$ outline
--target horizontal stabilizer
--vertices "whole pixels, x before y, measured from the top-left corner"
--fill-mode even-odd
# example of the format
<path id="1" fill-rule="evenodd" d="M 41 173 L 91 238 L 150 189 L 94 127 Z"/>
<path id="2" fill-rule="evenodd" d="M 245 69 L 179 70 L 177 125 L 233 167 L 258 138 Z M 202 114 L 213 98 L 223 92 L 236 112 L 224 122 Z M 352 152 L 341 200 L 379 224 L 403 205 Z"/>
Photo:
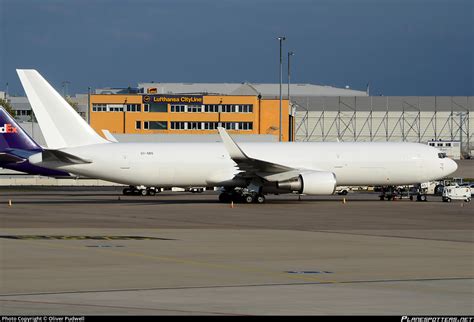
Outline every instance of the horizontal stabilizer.
<path id="1" fill-rule="evenodd" d="M 74 155 L 58 150 L 45 150 L 29 157 L 29 162 L 36 165 L 48 168 L 54 168 L 62 166 L 78 164 L 85 164 L 92 163 L 92 161 L 83 159 Z"/>
<path id="2" fill-rule="evenodd" d="M 92 161 L 83 159 L 74 155 L 58 150 L 45 150 L 43 153 L 43 162 L 59 162 L 67 164 L 85 164 L 92 163 Z"/>
<path id="3" fill-rule="evenodd" d="M 4 164 L 11 163 L 20 163 L 25 161 L 26 159 L 19 157 L 15 155 L 3 152 L 0 152 L 0 163 L 6 163 Z"/>

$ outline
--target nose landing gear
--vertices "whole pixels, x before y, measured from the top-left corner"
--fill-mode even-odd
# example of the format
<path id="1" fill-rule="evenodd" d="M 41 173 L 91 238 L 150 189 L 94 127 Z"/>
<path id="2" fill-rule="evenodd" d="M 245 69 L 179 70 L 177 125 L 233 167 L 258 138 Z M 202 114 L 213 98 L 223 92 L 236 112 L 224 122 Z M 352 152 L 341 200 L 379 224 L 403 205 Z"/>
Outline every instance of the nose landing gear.
<path id="1" fill-rule="evenodd" d="M 123 191 L 123 195 L 135 195 L 148 196 L 152 196 L 156 195 L 159 191 L 160 190 L 154 187 L 149 187 L 147 188 L 143 186 L 138 186 L 140 187 L 134 186 L 129 186 L 128 188 L 124 188 Z"/>

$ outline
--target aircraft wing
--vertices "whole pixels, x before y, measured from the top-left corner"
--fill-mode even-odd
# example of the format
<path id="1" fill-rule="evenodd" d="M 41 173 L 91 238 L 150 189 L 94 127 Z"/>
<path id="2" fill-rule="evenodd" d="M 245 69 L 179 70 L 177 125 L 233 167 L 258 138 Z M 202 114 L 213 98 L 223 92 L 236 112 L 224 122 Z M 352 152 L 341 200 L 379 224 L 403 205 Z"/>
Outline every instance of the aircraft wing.
<path id="1" fill-rule="evenodd" d="M 218 126 L 218 131 L 231 159 L 237 164 L 238 168 L 242 171 L 238 176 L 245 177 L 259 177 L 268 181 L 278 181 L 287 180 L 293 178 L 299 174 L 301 170 L 270 162 L 249 157 L 230 136 L 224 128 Z"/>

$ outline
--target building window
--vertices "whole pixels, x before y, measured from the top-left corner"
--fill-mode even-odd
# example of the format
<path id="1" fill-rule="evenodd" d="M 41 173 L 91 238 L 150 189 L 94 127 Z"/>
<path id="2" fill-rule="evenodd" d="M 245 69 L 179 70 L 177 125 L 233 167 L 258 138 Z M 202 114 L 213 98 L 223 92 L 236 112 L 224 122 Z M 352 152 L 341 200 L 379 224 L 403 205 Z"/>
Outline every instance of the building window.
<path id="1" fill-rule="evenodd" d="M 140 104 L 127 104 L 126 107 L 127 112 L 140 112 Z"/>
<path id="2" fill-rule="evenodd" d="M 185 112 L 185 107 L 187 106 L 183 105 L 178 105 L 172 104 L 170 107 L 170 111 L 173 112 Z"/>
<path id="3" fill-rule="evenodd" d="M 253 130 L 253 123 L 251 122 L 222 122 L 220 126 L 221 126 L 228 130 L 241 130 L 245 131 L 249 130 Z"/>
<path id="4" fill-rule="evenodd" d="M 218 123 L 216 122 L 205 122 L 204 125 L 204 129 L 207 130 L 213 130 L 217 129 Z"/>
<path id="5" fill-rule="evenodd" d="M 149 121 L 149 129 L 152 130 L 166 130 L 168 129 L 166 121 Z"/>
<path id="6" fill-rule="evenodd" d="M 141 121 L 136 121 L 136 129 L 139 130 L 141 129 Z"/>
<path id="7" fill-rule="evenodd" d="M 239 112 L 244 113 L 252 113 L 253 111 L 253 105 L 240 105 L 239 108 Z"/>
<path id="8" fill-rule="evenodd" d="M 144 104 L 144 112 L 149 112 L 149 104 Z"/>
<path id="9" fill-rule="evenodd" d="M 110 112 L 123 112 L 125 107 L 123 104 L 107 104 L 107 111 Z"/>
<path id="10" fill-rule="evenodd" d="M 107 104 L 93 104 L 92 107 L 92 111 L 95 112 L 106 112 L 107 110 Z"/>
<path id="11" fill-rule="evenodd" d="M 216 130 L 220 126 L 226 129 L 231 130 L 239 130 L 246 131 L 253 130 L 253 122 L 196 122 L 192 121 L 178 122 L 170 122 L 170 129 L 175 130 Z"/>
<path id="12" fill-rule="evenodd" d="M 202 111 L 202 107 L 201 105 L 197 106 L 199 105 L 191 105 L 187 106 L 187 112 L 193 113 L 200 112 Z"/>
<path id="13" fill-rule="evenodd" d="M 191 130 L 201 130 L 201 123 L 199 122 L 188 122 L 188 128 L 186 129 Z"/>
<path id="14" fill-rule="evenodd" d="M 238 123 L 232 122 L 223 122 L 222 126 L 227 130 L 232 130 L 236 129 L 236 124 Z"/>
<path id="15" fill-rule="evenodd" d="M 149 128 L 149 122 L 148 121 L 144 121 L 143 124 L 143 128 L 146 130 L 150 129 Z"/>
<path id="16" fill-rule="evenodd" d="M 185 126 L 186 122 L 171 122 L 171 129 L 176 130 L 181 130 L 185 129 Z"/>
<path id="17" fill-rule="evenodd" d="M 251 122 L 239 122 L 238 125 L 238 129 L 241 130 L 252 130 L 253 128 L 253 123 Z"/>
<path id="18" fill-rule="evenodd" d="M 15 116 L 30 116 L 31 114 L 31 110 L 15 110 Z"/>
<path id="19" fill-rule="evenodd" d="M 172 104 L 170 107 L 170 112 L 177 113 L 175 112 L 184 113 L 182 112 L 195 113 L 202 112 L 203 108 L 201 105 L 180 105 Z"/>
<path id="20" fill-rule="evenodd" d="M 204 112 L 213 113 L 215 113 L 219 111 L 219 105 L 211 104 L 208 104 L 204 105 Z"/>
<path id="21" fill-rule="evenodd" d="M 166 103 L 153 103 L 149 104 L 149 112 L 168 112 L 168 104 Z"/>
<path id="22" fill-rule="evenodd" d="M 211 104 L 208 104 L 204 105 L 204 112 L 213 113 L 219 112 L 226 113 L 252 113 L 253 111 L 253 105 L 249 104 L 241 105 L 227 104 L 219 105 Z"/>

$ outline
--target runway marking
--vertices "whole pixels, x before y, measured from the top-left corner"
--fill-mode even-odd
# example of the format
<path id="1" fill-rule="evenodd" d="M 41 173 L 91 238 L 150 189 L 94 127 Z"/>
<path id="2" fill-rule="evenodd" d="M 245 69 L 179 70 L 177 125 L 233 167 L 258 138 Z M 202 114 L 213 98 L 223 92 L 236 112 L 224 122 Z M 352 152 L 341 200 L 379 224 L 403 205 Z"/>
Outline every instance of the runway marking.
<path id="1" fill-rule="evenodd" d="M 371 234 L 367 233 L 349 232 L 345 232 L 337 230 L 331 231 L 333 230 L 300 230 L 302 231 L 315 232 L 346 235 L 363 236 L 373 237 L 388 238 L 411 239 L 418 240 L 437 241 L 444 242 L 465 243 L 470 244 L 474 243 L 474 241 L 462 241 L 458 240 L 440 239 L 425 237 L 406 236 L 392 235 Z"/>
<path id="2" fill-rule="evenodd" d="M 291 286 L 304 286 L 327 285 L 335 284 L 336 283 L 321 281 L 323 282 L 305 282 L 283 283 L 248 284 L 230 285 L 190 286 L 165 287 L 145 288 L 110 289 L 100 290 L 87 290 L 69 291 L 47 292 L 0 294 L 0 297 L 31 296 L 51 295 L 72 294 L 95 293 L 129 292 L 171 290 L 182 290 L 205 289 L 230 288 L 262 287 Z M 474 280 L 474 277 L 441 277 L 437 278 L 424 278 L 402 279 L 392 279 L 370 280 L 358 280 L 341 281 L 336 284 L 356 284 L 377 283 L 392 283 L 415 282 L 451 281 L 465 281 Z"/>
<path id="3" fill-rule="evenodd" d="M 287 271 L 284 273 L 293 274 L 331 274 L 334 272 L 328 271 Z"/>
<path id="4" fill-rule="evenodd" d="M 176 239 L 162 238 L 141 236 L 78 236 L 56 235 L 0 235 L 0 238 L 6 239 L 25 240 L 174 240 Z"/>
<path id="5" fill-rule="evenodd" d="M 127 309 L 138 310 L 142 311 L 145 310 L 158 311 L 177 312 L 189 314 L 192 313 L 206 314 L 225 315 L 230 315 L 243 316 L 243 314 L 227 313 L 222 312 L 202 311 L 192 310 L 170 309 L 166 309 L 143 307 L 121 306 L 106 305 L 88 304 L 74 303 L 60 302 L 40 301 L 24 300 L 20 300 L 0 299 L 0 302 L 10 302 L 21 303 L 38 304 L 61 305 L 71 306 L 92 307 L 108 308 Z"/>
<path id="6" fill-rule="evenodd" d="M 336 281 L 326 281 L 314 277 L 298 275 L 294 275 L 286 273 L 269 271 L 261 269 L 244 267 L 233 265 L 217 264 L 187 259 L 161 256 L 156 256 L 127 251 L 119 251 L 109 248 L 89 248 L 52 244 L 49 242 L 37 242 L 33 240 L 25 240 L 25 242 L 31 243 L 37 245 L 44 246 L 46 245 L 54 248 L 71 249 L 84 251 L 89 250 L 108 253 L 115 255 L 133 257 L 138 257 L 150 259 L 184 264 L 217 269 L 224 269 L 230 271 L 236 271 L 248 273 L 256 273 L 271 276 L 316 282 L 335 283 L 339 283 Z"/>

